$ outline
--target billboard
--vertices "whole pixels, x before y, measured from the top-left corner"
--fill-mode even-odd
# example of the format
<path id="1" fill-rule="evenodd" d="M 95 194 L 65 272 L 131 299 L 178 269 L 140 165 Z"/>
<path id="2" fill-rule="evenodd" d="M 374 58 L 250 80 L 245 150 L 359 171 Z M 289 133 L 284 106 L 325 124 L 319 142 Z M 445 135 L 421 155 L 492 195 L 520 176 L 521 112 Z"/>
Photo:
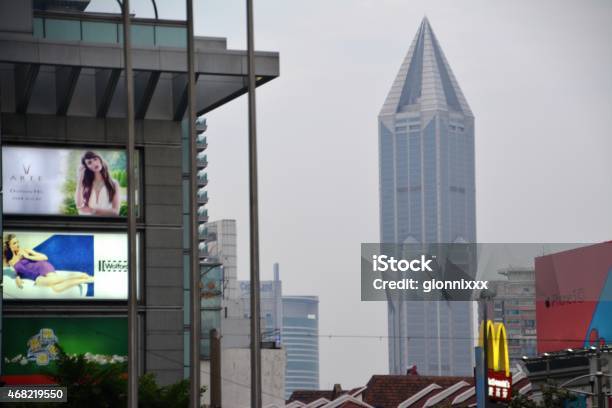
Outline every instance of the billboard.
<path id="1" fill-rule="evenodd" d="M 4 285 L 3 298 L 7 300 L 127 300 L 128 270 L 127 233 L 89 232 L 47 232 L 19 230 L 15 231 L 5 230 L 3 237 L 3 281 Z M 138 254 L 137 250 L 137 269 L 138 267 Z"/>
<path id="2" fill-rule="evenodd" d="M 127 216 L 127 158 L 124 150 L 102 149 L 79 149 L 2 146 L 2 165 L 4 194 L 3 201 L 4 214 L 116 217 Z"/>
<path id="3" fill-rule="evenodd" d="M 2 355 L 2 374 L 10 376 L 25 375 L 52 374 L 59 354 L 59 347 L 68 355 L 86 354 L 86 359 L 102 364 L 126 361 L 128 340 L 127 319 L 122 317 L 22 317 L 4 317 L 3 322 Z"/>
<path id="4" fill-rule="evenodd" d="M 586 347 L 598 343 L 612 343 L 612 241 L 538 257 L 535 261 L 536 281 L 536 307 L 537 347 L 539 353 Z"/>

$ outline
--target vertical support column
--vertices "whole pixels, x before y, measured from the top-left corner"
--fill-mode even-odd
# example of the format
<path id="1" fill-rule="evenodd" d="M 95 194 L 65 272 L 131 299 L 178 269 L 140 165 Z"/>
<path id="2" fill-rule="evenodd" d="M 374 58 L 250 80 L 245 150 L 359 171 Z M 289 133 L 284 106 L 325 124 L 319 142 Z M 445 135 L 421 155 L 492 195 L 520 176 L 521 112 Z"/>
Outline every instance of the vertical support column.
<path id="1" fill-rule="evenodd" d="M 247 43 L 248 97 L 249 153 L 249 182 L 250 214 L 250 282 L 251 338 L 251 408 L 261 408 L 262 404 L 261 365 L 260 334 L 260 290 L 259 267 L 259 238 L 258 215 L 258 187 L 257 164 L 256 119 L 256 87 L 254 45 L 254 31 L 253 0 L 246 0 L 247 14 Z"/>
<path id="2" fill-rule="evenodd" d="M 210 380 L 211 388 L 211 408 L 222 408 L 222 384 L 221 353 L 220 332 L 216 329 L 212 329 L 210 332 L 210 368 L 211 376 Z"/>
<path id="3" fill-rule="evenodd" d="M 0 236 L 4 241 L 3 226 L 3 183 L 2 162 L 3 158 L 2 153 L 2 121 L 1 116 L 2 108 L 2 99 L 0 96 Z M 3 331 L 3 273 L 0 277 L 0 362 L 3 361 L 2 345 Z M 0 374 L 2 374 L 2 364 L 0 364 Z"/>
<path id="4" fill-rule="evenodd" d="M 131 49 L 130 4 L 129 0 L 124 0 L 122 13 L 123 19 L 123 46 L 126 94 L 127 147 L 128 191 L 128 214 L 127 218 L 128 232 L 128 315 L 128 408 L 138 408 L 138 372 L 139 368 L 138 349 L 137 281 L 136 260 L 135 188 L 135 141 L 134 118 L 134 90 L 132 64 Z"/>
<path id="5" fill-rule="evenodd" d="M 490 404 L 489 400 L 488 383 L 489 360 L 490 356 L 489 357 L 488 342 L 488 330 L 487 326 L 488 322 L 488 302 L 489 298 L 487 293 L 486 296 L 482 298 L 484 306 L 483 317 L 483 324 L 482 328 L 483 332 L 483 352 L 482 356 L 484 361 L 484 376 L 485 390 L 484 407 L 482 408 L 487 408 Z"/>
<path id="6" fill-rule="evenodd" d="M 200 408 L 200 338 L 201 334 L 200 279 L 197 227 L 197 182 L 196 137 L 195 76 L 194 43 L 194 31 L 193 0 L 186 0 L 187 24 L 187 35 L 188 101 L 188 131 L 190 180 L 189 197 L 189 231 L 191 255 L 190 260 L 190 355 L 190 407 L 195 408 Z"/>
<path id="7" fill-rule="evenodd" d="M 604 387 L 604 381 L 605 377 L 602 371 L 602 346 L 601 341 L 599 338 L 597 342 L 596 367 L 596 388 L 597 408 L 606 408 L 606 395 Z"/>

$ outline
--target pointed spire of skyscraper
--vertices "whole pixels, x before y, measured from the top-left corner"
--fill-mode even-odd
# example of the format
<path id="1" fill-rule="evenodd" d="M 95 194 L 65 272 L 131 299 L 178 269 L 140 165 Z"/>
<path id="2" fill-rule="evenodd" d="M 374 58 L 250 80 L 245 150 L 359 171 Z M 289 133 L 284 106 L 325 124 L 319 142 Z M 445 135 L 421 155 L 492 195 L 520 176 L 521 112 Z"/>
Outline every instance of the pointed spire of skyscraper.
<path id="1" fill-rule="evenodd" d="M 448 110 L 457 111 L 469 116 L 473 116 L 469 106 L 466 101 L 435 36 L 428 20 L 425 16 L 402 64 L 381 111 L 381 116 L 409 110 L 412 106 L 417 110 Z"/>
<path id="2" fill-rule="evenodd" d="M 461 242 L 476 242 L 474 117 L 457 83 L 428 21 L 425 16 L 403 62 L 378 118 L 380 201 L 380 235 L 382 243 L 406 244 L 411 243 L 426 244 Z M 403 301 L 415 299 L 406 292 L 400 297 L 388 296 L 389 364 L 391 374 L 404 374 L 410 364 L 417 365 L 422 375 L 471 375 L 473 364 L 473 345 L 470 340 L 473 331 L 471 302 Z M 434 337 L 453 332 L 453 341 L 433 342 L 428 338 L 410 338 L 396 334 L 426 333 Z"/>

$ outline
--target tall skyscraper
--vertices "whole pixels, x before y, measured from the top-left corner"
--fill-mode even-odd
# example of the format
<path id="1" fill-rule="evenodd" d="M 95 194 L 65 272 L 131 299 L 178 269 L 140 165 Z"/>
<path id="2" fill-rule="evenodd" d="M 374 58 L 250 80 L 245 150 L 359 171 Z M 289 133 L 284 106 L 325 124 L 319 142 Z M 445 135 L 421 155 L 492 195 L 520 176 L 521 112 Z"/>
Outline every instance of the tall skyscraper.
<path id="1" fill-rule="evenodd" d="M 319 373 L 318 300 L 318 296 L 282 296 L 283 318 L 282 341 L 287 353 L 287 363 L 285 375 L 285 397 L 289 398 L 294 390 L 317 390 L 319 386 Z"/>
<path id="2" fill-rule="evenodd" d="M 273 267 L 274 280 L 268 281 L 266 280 L 260 281 L 260 315 L 262 319 L 262 341 L 267 342 L 274 342 L 280 346 L 283 320 L 282 313 L 282 284 L 280 277 L 279 264 L 274 262 Z M 245 318 L 250 318 L 250 281 L 238 281 L 239 293 L 240 299 L 242 303 L 242 308 Z"/>
<path id="3" fill-rule="evenodd" d="M 443 243 L 476 242 L 475 207 L 474 117 L 458 85 L 427 19 L 424 18 L 398 73 L 379 115 L 380 205 L 380 225 L 381 241 L 388 243 Z M 391 374 L 404 373 L 409 366 L 416 364 L 420 374 L 437 375 L 471 375 L 473 360 L 473 315 L 471 302 L 424 302 L 390 299 L 388 304 L 389 364 Z"/>

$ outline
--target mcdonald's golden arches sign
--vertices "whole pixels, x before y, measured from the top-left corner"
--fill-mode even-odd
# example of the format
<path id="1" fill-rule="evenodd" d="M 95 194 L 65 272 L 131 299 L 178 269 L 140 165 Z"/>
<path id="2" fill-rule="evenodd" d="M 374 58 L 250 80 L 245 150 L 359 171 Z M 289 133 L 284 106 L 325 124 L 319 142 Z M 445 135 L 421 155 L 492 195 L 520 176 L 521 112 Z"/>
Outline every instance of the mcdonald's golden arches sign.
<path id="1" fill-rule="evenodd" d="M 480 328 L 479 344 L 484 350 L 486 346 L 487 362 L 487 370 L 488 396 L 492 399 L 508 401 L 511 397 L 511 391 L 512 379 L 510 371 L 510 364 L 506 330 L 503 323 L 497 323 L 487 320 L 486 325 L 483 321 Z M 485 329 L 486 331 L 486 345 L 485 344 Z"/>

